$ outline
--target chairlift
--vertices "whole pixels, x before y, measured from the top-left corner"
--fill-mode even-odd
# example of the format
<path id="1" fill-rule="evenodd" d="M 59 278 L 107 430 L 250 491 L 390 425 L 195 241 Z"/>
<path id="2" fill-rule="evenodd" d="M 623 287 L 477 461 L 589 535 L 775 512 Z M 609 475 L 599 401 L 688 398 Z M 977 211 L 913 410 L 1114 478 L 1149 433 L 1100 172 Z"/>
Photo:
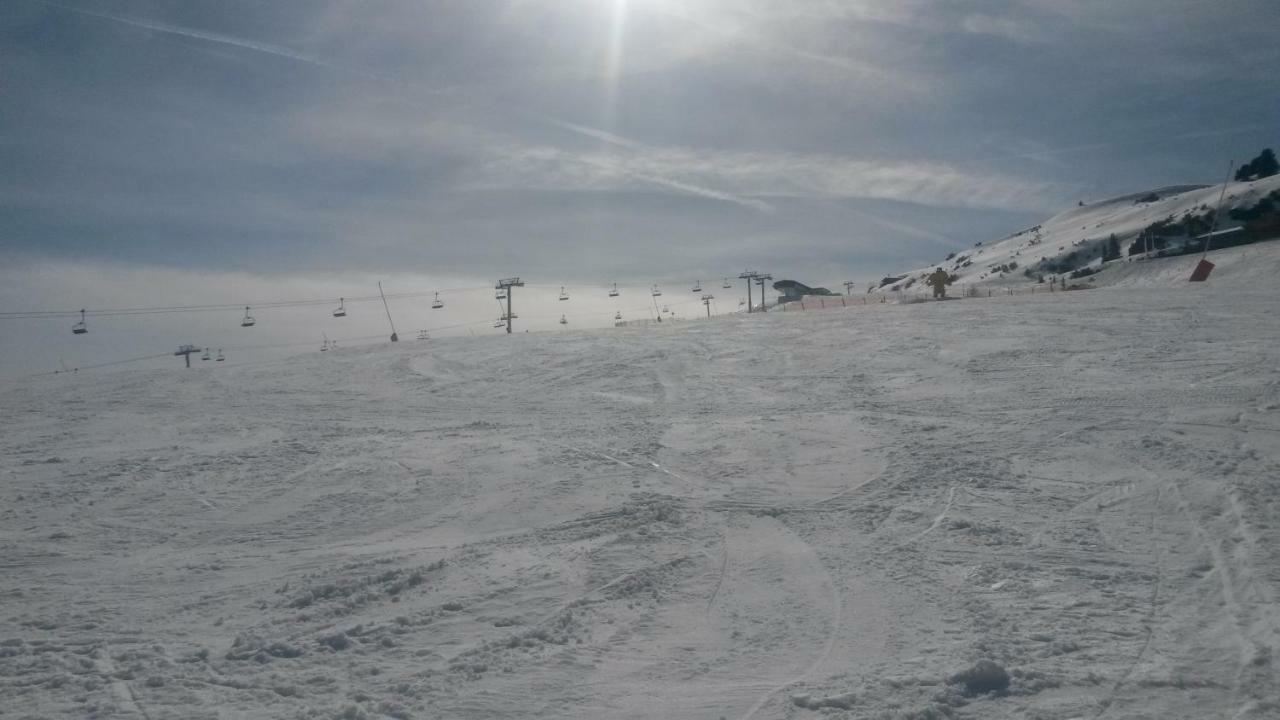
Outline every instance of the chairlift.
<path id="1" fill-rule="evenodd" d="M 651 293 L 653 297 L 657 297 L 662 295 L 661 291 L 655 283 L 652 289 Z"/>
<path id="2" fill-rule="evenodd" d="M 216 358 L 216 362 L 222 362 L 226 359 L 221 349 L 219 349 Z"/>
<path id="3" fill-rule="evenodd" d="M 732 284 L 728 278 L 725 278 L 722 287 L 725 289 L 730 289 L 732 288 Z"/>
<path id="4" fill-rule="evenodd" d="M 567 325 L 568 323 L 566 316 L 562 314 L 562 316 L 559 322 L 559 323 L 563 325 Z"/>
<path id="5" fill-rule="evenodd" d="M 493 328 L 501 328 L 505 327 L 505 322 L 503 319 L 499 319 L 494 322 Z"/>
<path id="6" fill-rule="evenodd" d="M 669 306 L 665 305 L 663 305 L 662 310 L 663 313 L 670 313 Z"/>
<path id="7" fill-rule="evenodd" d="M 615 313 L 614 319 L 619 321 L 622 320 L 622 315 L 620 311 L 619 311 Z"/>
<path id="8" fill-rule="evenodd" d="M 72 333 L 76 334 L 84 334 L 88 333 L 85 318 L 86 311 L 82 308 L 81 313 L 81 320 L 73 325 Z"/>
<path id="9" fill-rule="evenodd" d="M 569 300 L 569 296 L 564 286 L 562 286 L 559 297 L 559 301 L 565 301 Z"/>
<path id="10" fill-rule="evenodd" d="M 439 294 L 437 291 L 435 294 L 435 298 L 432 303 L 431 306 L 432 309 L 440 309 L 444 307 L 444 303 L 438 298 Z"/>
<path id="11" fill-rule="evenodd" d="M 429 340 L 429 335 L 427 330 L 419 330 L 418 334 L 416 339 L 421 341 L 424 340 Z"/>
<path id="12" fill-rule="evenodd" d="M 500 301 L 506 299 L 506 292 L 502 289 L 498 289 L 495 294 L 495 299 Z"/>
<path id="13" fill-rule="evenodd" d="M 619 297 L 619 292 L 617 288 L 617 284 L 615 282 L 612 289 L 608 292 L 608 297 Z"/>
<path id="14" fill-rule="evenodd" d="M 245 315 L 241 323 L 241 327 L 250 327 L 254 326 L 256 322 L 254 318 L 250 315 L 250 307 L 246 305 L 245 311 Z"/>
<path id="15" fill-rule="evenodd" d="M 321 352 L 327 352 L 329 348 L 328 341 L 326 340 L 322 342 L 322 345 L 320 349 Z"/>
<path id="16" fill-rule="evenodd" d="M 201 358 L 202 361 L 210 361 L 211 357 L 209 348 L 205 348 Z"/>
<path id="17" fill-rule="evenodd" d="M 338 308 L 333 311 L 333 317 L 345 317 L 346 315 L 345 307 L 343 298 L 340 298 L 340 304 Z"/>
<path id="18" fill-rule="evenodd" d="M 696 293 L 701 293 L 702 289 L 699 281 L 696 281 L 691 289 L 691 292 Z"/>

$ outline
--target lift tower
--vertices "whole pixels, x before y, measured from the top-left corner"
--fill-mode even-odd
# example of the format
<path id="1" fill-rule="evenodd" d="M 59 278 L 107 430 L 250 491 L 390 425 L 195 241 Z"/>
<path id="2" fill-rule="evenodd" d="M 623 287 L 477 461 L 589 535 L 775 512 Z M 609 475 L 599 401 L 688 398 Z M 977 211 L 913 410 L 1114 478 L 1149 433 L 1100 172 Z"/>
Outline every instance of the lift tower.
<path id="1" fill-rule="evenodd" d="M 507 304 L 506 321 L 506 333 L 512 334 L 512 324 L 514 316 L 512 309 L 512 289 L 515 287 L 523 287 L 525 284 L 521 281 L 519 277 L 500 279 L 495 286 L 495 289 L 505 291 Z"/>
<path id="2" fill-rule="evenodd" d="M 174 356 L 184 356 L 185 358 L 187 368 L 191 367 L 190 358 L 191 354 L 201 354 L 201 349 L 189 344 L 180 346 L 177 351 L 175 351 Z"/>
<path id="3" fill-rule="evenodd" d="M 755 273 L 755 282 L 760 285 L 760 295 L 761 299 L 760 308 L 761 313 L 767 311 L 765 296 L 766 281 L 770 281 L 773 279 L 771 274 L 763 273 Z"/>
<path id="4" fill-rule="evenodd" d="M 753 309 L 751 284 L 758 275 L 758 273 L 751 271 L 745 271 L 738 276 L 741 279 L 746 279 L 747 283 L 748 296 L 747 301 L 748 313 L 753 312 Z"/>

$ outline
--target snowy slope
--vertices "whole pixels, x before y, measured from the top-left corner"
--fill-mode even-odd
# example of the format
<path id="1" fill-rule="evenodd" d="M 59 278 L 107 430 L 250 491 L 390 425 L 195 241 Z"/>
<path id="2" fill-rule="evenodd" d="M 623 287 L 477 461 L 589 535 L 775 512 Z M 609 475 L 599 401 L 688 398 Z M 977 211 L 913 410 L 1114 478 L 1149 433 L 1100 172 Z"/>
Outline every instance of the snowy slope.
<path id="1" fill-rule="evenodd" d="M 1080 248 L 1097 247 L 1113 234 L 1120 240 L 1122 254 L 1141 231 L 1153 223 L 1166 219 L 1177 221 L 1189 213 L 1199 215 L 1216 208 L 1223 186 L 1193 186 L 1168 187 L 1118 197 L 1070 209 L 1051 218 L 1040 225 L 1020 231 L 1009 237 L 979 245 L 959 252 L 949 260 L 907 272 L 903 281 L 883 290 L 904 289 L 913 277 L 912 289 L 920 289 L 923 276 L 940 267 L 958 276 L 956 284 L 1022 285 L 1032 281 L 1022 272 L 1042 260 L 1060 257 Z M 1268 194 L 1280 189 L 1280 175 L 1260 180 L 1229 183 L 1223 205 L 1223 219 L 1220 229 L 1241 224 L 1226 217 L 1231 209 L 1251 207 Z M 1016 263 L 1017 267 L 1002 274 L 998 267 Z"/>
<path id="2" fill-rule="evenodd" d="M 238 367 L 84 373 L 0 386 L 0 713 L 39 718 L 792 718 L 1277 718 L 1280 544 L 1280 301 L 1268 287 L 1178 285 L 729 317 L 662 327 L 490 337 L 356 348 Z M 948 679 L 985 658 L 1011 673 L 1007 694 L 973 694 Z"/>

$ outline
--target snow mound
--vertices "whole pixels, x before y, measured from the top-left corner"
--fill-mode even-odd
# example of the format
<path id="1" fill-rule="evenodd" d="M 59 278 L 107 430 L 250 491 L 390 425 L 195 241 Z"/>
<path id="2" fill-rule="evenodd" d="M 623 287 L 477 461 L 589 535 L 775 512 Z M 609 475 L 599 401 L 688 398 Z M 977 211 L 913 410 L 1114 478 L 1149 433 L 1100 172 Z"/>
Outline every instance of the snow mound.
<path id="1" fill-rule="evenodd" d="M 963 685 L 966 694 L 971 696 L 989 693 L 1001 693 L 1008 689 L 1010 682 L 1010 677 L 1007 671 L 1000 665 L 988 659 L 984 659 L 949 678 L 948 683 Z"/>

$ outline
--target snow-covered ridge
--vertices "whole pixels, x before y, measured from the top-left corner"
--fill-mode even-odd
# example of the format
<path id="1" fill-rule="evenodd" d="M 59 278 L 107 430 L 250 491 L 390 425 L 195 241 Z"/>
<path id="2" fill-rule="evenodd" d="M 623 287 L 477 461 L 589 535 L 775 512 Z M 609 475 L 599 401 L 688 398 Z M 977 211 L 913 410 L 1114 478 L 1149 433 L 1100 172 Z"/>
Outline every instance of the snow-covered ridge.
<path id="1" fill-rule="evenodd" d="M 1175 185 L 1115 197 L 1070 208 L 1037 225 L 992 242 L 982 242 L 969 249 L 957 252 L 935 264 L 901 273 L 902 281 L 884 285 L 883 290 L 906 290 L 921 284 L 924 276 L 938 268 L 954 273 L 956 283 L 1026 284 L 1037 279 L 1026 274 L 1029 268 L 1033 275 L 1054 273 L 1051 266 L 1075 252 L 1083 250 L 1078 256 L 1100 255 L 1102 247 L 1113 234 L 1117 239 L 1122 257 L 1126 255 L 1128 247 L 1142 231 L 1159 222 L 1179 223 L 1190 217 L 1203 217 L 1212 212 L 1223 189 L 1221 185 Z M 1280 175 L 1259 180 L 1228 183 L 1218 229 L 1237 227 L 1243 223 L 1228 217 L 1231 210 L 1251 208 L 1269 194 L 1280 191 Z"/>

